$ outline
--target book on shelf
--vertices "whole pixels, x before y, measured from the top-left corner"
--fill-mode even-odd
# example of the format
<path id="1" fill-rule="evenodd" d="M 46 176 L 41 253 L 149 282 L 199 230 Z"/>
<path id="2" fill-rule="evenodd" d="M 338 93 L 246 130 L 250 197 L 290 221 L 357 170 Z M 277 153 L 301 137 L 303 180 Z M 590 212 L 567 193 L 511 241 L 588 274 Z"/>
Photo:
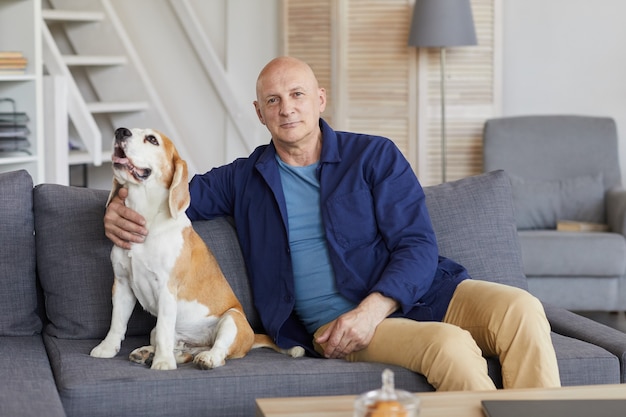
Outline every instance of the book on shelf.
<path id="1" fill-rule="evenodd" d="M 28 62 L 27 58 L 19 51 L 0 51 L 0 74 L 21 74 L 25 73 Z"/>
<path id="2" fill-rule="evenodd" d="M 27 63 L 27 62 L 26 58 L 14 58 L 4 59 L 0 58 L 0 66 L 3 67 L 25 67 Z"/>
<path id="3" fill-rule="evenodd" d="M 0 76 L 20 75 L 25 75 L 26 73 L 26 69 L 0 69 Z"/>
<path id="4" fill-rule="evenodd" d="M 0 50 L 0 59 L 4 59 L 4 58 L 8 59 L 13 58 L 23 58 L 24 56 L 22 52 L 20 51 L 8 51 Z"/>
<path id="5" fill-rule="evenodd" d="M 557 223 L 557 230 L 560 231 L 586 232 L 601 232 L 608 231 L 608 225 L 599 223 L 579 221 L 565 220 L 559 220 Z"/>

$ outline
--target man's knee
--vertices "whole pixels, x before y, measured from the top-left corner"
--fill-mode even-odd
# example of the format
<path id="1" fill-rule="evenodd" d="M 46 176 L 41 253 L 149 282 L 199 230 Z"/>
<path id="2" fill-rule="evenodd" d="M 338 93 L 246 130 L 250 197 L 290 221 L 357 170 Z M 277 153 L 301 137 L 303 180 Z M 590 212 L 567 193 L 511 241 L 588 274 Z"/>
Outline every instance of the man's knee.
<path id="1" fill-rule="evenodd" d="M 540 300 L 528 292 L 520 289 L 515 294 L 515 296 L 510 297 L 504 312 L 503 317 L 505 321 L 514 322 L 510 324 L 540 326 L 544 327 L 548 326 L 547 320 L 543 306 Z"/>
<path id="2" fill-rule="evenodd" d="M 448 362 L 453 363 L 457 361 L 465 361 L 469 356 L 478 357 L 482 357 L 482 353 L 478 345 L 469 332 L 457 326 L 443 323 L 437 329 L 437 330 L 431 339 L 425 343 L 428 344 L 425 350 L 425 357 L 429 357 L 427 360 L 434 362 Z"/>

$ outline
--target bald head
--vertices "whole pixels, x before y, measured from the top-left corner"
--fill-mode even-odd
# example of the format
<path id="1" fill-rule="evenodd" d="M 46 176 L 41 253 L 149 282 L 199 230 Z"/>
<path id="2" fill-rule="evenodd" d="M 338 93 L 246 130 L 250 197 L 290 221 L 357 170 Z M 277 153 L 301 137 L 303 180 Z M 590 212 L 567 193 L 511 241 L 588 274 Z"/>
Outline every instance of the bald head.
<path id="1" fill-rule="evenodd" d="M 283 80 L 288 76 L 293 77 L 295 73 L 300 81 L 304 84 L 306 83 L 309 87 L 315 89 L 319 88 L 318 81 L 311 67 L 305 62 L 297 58 L 286 56 L 281 56 L 270 61 L 261 71 L 257 79 L 256 90 L 257 100 L 261 100 L 267 92 L 265 90 L 270 83 L 283 79 Z"/>

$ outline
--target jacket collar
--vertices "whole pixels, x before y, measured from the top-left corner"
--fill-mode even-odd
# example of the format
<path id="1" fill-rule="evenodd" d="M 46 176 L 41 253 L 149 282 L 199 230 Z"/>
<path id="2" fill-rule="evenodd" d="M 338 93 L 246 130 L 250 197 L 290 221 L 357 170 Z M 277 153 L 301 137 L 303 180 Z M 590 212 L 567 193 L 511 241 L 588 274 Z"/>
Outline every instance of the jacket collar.
<path id="1" fill-rule="evenodd" d="M 321 117 L 319 123 L 322 134 L 322 149 L 320 157 L 320 165 L 326 163 L 333 163 L 340 162 L 341 158 L 339 152 L 336 133 Z"/>

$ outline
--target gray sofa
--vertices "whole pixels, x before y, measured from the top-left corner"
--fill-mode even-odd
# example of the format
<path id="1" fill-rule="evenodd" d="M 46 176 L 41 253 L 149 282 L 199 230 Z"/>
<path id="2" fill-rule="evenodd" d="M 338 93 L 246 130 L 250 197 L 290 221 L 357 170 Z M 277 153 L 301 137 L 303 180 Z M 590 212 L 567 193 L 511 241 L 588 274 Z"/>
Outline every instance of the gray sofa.
<path id="1" fill-rule="evenodd" d="M 626 190 L 622 187 L 618 153 L 618 140 L 615 122 L 612 118 L 568 115 L 532 115 L 528 116 L 503 117 L 487 120 L 484 127 L 484 168 L 486 172 L 504 168 L 511 177 L 517 223 L 522 250 L 523 266 L 530 292 L 543 301 L 574 311 L 594 310 L 613 311 L 626 311 Z M 573 231 L 557 231 L 557 223 L 562 220 L 568 220 L 606 224 L 609 229 L 605 232 Z"/>
<path id="2" fill-rule="evenodd" d="M 139 308 L 134 311 L 120 355 L 112 359 L 97 359 L 89 356 L 89 352 L 105 334 L 109 324 L 112 274 L 109 258 L 111 244 L 104 236 L 102 220 L 107 191 L 44 184 L 33 187 L 30 177 L 24 170 L 0 174 L 0 241 L 0 380 L 0 416 L 252 416 L 255 410 L 255 398 L 277 396 L 308 396 L 338 394 L 356 394 L 379 387 L 381 373 L 386 365 L 356 363 L 307 357 L 295 359 L 264 349 L 255 350 L 243 359 L 231 360 L 226 366 L 204 372 L 190 364 L 173 371 L 155 371 L 128 361 L 127 356 L 131 350 L 146 343 L 154 320 Z M 523 274 L 512 206 L 510 183 L 504 172 L 498 171 L 426 188 L 427 199 L 442 253 L 464 263 L 476 279 L 491 280 L 526 288 L 526 280 Z M 619 383 L 625 380 L 626 334 L 561 309 L 545 306 L 553 329 L 553 336 L 563 385 Z M 259 319 L 252 304 L 244 266 L 234 230 L 228 219 L 221 218 L 210 221 L 194 222 L 194 226 L 212 249 L 243 305 L 253 327 L 261 332 Z M 433 390 L 423 376 L 392 366 L 397 387 L 412 391 Z M 490 375 L 501 386 L 499 362 L 489 357 Z"/>

